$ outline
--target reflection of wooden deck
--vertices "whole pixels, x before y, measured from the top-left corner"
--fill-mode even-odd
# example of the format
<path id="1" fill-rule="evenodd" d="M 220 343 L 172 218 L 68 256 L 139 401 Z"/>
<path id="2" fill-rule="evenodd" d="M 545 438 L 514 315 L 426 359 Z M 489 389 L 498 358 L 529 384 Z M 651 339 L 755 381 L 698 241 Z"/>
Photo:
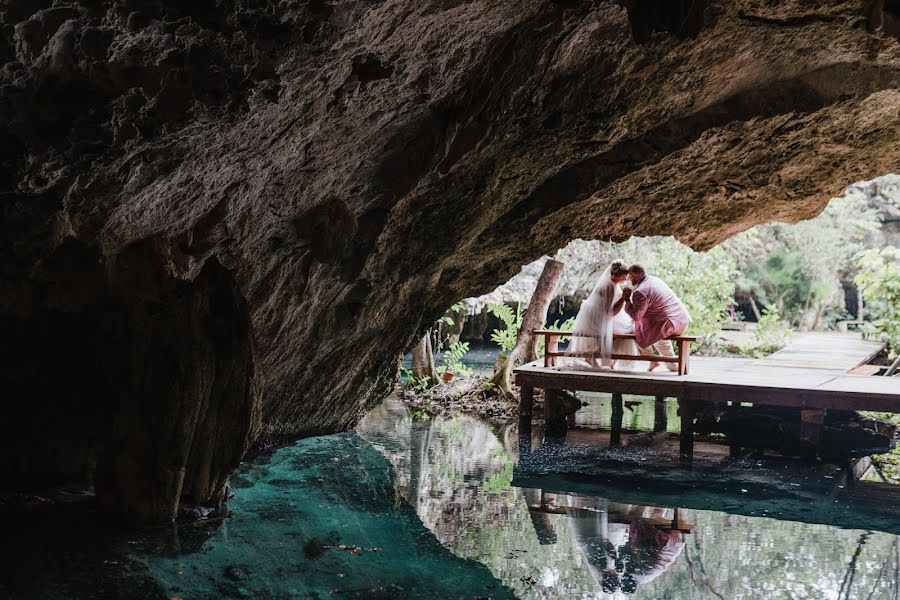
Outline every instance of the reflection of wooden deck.
<path id="1" fill-rule="evenodd" d="M 530 404 L 534 387 L 552 392 L 559 390 L 577 390 L 614 393 L 614 402 L 621 402 L 621 394 L 631 394 L 678 398 L 681 409 L 684 454 L 689 455 L 695 402 L 742 403 L 802 408 L 803 421 L 811 424 L 808 435 L 815 443 L 826 410 L 867 410 L 900 413 L 900 379 L 854 375 L 847 372 L 872 359 L 883 348 L 883 344 L 860 340 L 856 335 L 826 334 L 799 335 L 788 347 L 763 359 L 717 358 L 692 357 L 691 373 L 681 376 L 661 368 L 653 372 L 597 370 L 579 366 L 579 359 L 569 359 L 559 366 L 545 368 L 540 360 L 516 368 L 516 382 L 523 390 L 521 410 L 523 417 L 531 414 Z M 547 405 L 552 413 L 554 393 Z"/>

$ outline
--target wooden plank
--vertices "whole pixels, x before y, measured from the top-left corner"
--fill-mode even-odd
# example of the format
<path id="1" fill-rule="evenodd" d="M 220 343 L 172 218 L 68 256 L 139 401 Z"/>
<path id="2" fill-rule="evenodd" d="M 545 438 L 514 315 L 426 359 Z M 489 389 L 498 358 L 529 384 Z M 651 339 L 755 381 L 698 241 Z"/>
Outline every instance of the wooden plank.
<path id="1" fill-rule="evenodd" d="M 818 389 L 830 391 L 862 393 L 872 396 L 894 396 L 900 394 L 900 379 L 883 377 L 871 377 L 847 375 L 834 378 L 818 387 Z"/>
<path id="2" fill-rule="evenodd" d="M 873 365 L 865 364 L 857 367 L 849 371 L 849 374 L 856 375 L 867 376 L 871 376 L 879 372 L 881 368 L 877 365 Z"/>
<path id="3" fill-rule="evenodd" d="M 885 344 L 881 342 L 862 340 L 858 334 L 847 334 L 812 332 L 814 333 L 797 334 L 786 347 L 760 360 L 760 364 L 785 364 L 808 368 L 827 368 L 848 371 L 869 362 L 884 349 Z"/>

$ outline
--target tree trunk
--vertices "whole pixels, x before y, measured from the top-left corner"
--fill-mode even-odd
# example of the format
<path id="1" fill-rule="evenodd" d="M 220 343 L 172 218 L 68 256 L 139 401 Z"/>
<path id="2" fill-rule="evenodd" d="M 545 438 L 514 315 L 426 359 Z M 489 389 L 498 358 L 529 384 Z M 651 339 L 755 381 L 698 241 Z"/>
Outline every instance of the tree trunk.
<path id="1" fill-rule="evenodd" d="M 432 348 L 431 339 L 431 331 L 429 330 L 415 347 L 412 354 L 412 366 L 413 376 L 418 379 L 423 376 L 428 377 L 432 385 L 436 384 L 439 380 L 435 365 Z"/>
<path id="2" fill-rule="evenodd" d="M 857 309 L 856 320 L 860 321 L 864 320 L 863 294 L 861 290 L 857 285 Z"/>
<path id="3" fill-rule="evenodd" d="M 461 334 L 465 325 L 467 314 L 465 306 L 457 311 L 450 309 L 443 316 L 451 318 L 454 324 L 441 324 L 442 334 L 447 336 L 446 344 L 451 345 L 459 342 Z"/>
<path id="4" fill-rule="evenodd" d="M 751 309 L 755 316 L 758 323 L 761 320 L 762 316 L 761 312 L 756 301 L 755 300 L 752 295 L 749 297 Z"/>
<path id="5" fill-rule="evenodd" d="M 510 395 L 510 380 L 513 369 L 523 364 L 537 359 L 537 337 L 533 334 L 534 330 L 544 327 L 549 305 L 554 296 L 555 290 L 564 268 L 564 263 L 548 258 L 531 298 L 518 333 L 516 344 L 505 361 L 497 371 L 491 381 L 497 390 L 506 395 Z"/>

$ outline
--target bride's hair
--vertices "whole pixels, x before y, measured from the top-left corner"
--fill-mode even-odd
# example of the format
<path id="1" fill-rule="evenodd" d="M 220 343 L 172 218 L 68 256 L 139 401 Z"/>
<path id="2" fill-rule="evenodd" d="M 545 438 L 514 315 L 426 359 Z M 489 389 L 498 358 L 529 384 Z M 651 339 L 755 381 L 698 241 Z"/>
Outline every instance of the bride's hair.
<path id="1" fill-rule="evenodd" d="M 617 259 L 612 261 L 610 265 L 610 274 L 614 277 L 628 274 L 628 267 L 625 262 L 619 259 Z"/>

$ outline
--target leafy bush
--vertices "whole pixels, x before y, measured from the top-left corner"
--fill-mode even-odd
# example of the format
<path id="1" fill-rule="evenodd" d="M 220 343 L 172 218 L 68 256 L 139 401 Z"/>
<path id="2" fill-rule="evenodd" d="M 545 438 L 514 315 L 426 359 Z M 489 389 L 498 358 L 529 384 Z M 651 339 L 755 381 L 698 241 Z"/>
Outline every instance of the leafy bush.
<path id="1" fill-rule="evenodd" d="M 426 374 L 419 377 L 414 377 L 412 369 L 402 369 L 402 380 L 407 388 L 418 394 L 423 393 L 431 387 L 432 383 L 430 379 Z"/>
<path id="2" fill-rule="evenodd" d="M 879 250 L 869 250 L 861 252 L 858 256 L 858 265 L 861 271 L 855 278 L 855 282 L 863 294 L 868 312 L 875 317 L 872 323 L 872 333 L 889 344 L 893 355 L 900 353 L 900 249 L 889 246 Z"/>
<path id="3" fill-rule="evenodd" d="M 442 375 L 448 371 L 460 378 L 472 377 L 473 370 L 465 365 L 462 361 L 469 350 L 469 342 L 457 342 L 450 345 L 443 355 L 443 364 L 437 367 L 438 373 Z"/>
<path id="4" fill-rule="evenodd" d="M 780 321 L 780 314 L 777 308 L 773 305 L 765 308 L 752 337 L 752 343 L 748 346 L 740 348 L 742 356 L 748 357 L 761 358 L 783 348 L 791 334 L 791 330 Z"/>

